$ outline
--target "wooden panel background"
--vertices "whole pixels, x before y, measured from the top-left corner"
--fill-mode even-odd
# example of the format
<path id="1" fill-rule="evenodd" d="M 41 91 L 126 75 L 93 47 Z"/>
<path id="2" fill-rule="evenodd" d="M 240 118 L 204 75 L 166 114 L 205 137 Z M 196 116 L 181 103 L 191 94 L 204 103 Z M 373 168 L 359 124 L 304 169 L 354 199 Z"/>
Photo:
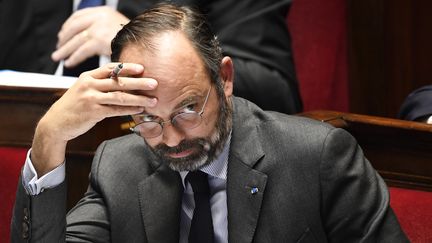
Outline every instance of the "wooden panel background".
<path id="1" fill-rule="evenodd" d="M 388 185 L 421 190 L 432 191 L 432 126 L 421 123 L 381 117 L 330 111 L 313 111 L 302 113 L 301 115 L 331 124 L 336 127 L 342 128 L 348 131 L 355 137 L 362 149 L 365 155 L 374 167 L 386 181 Z"/>
<path id="2" fill-rule="evenodd" d="M 432 84 L 431 72 L 432 42 L 432 1 L 428 0 L 348 0 L 348 15 L 347 19 L 348 37 L 349 72 L 350 94 L 350 112 L 388 117 L 395 117 L 405 97 L 413 90 L 427 84 Z"/>

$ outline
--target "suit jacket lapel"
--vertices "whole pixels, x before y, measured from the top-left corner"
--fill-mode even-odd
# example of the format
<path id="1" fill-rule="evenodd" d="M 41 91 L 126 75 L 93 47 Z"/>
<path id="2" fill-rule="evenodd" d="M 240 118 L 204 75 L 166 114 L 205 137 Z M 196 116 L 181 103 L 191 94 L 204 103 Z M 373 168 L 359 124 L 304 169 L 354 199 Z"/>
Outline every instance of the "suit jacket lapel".
<path id="1" fill-rule="evenodd" d="M 259 139 L 257 124 L 247 117 L 247 112 L 244 112 L 244 105 L 238 105 L 238 101 L 234 100 L 233 131 L 232 136 L 229 162 L 228 165 L 227 188 L 228 208 L 228 234 L 229 242 L 244 243 L 248 243 L 252 242 L 257 225 L 262 201 L 265 190 L 267 175 L 253 168 L 256 163 L 265 155 Z"/>
<path id="2" fill-rule="evenodd" d="M 171 242 L 175 243 L 179 242 L 179 234 L 180 214 L 183 190 L 180 177 L 178 173 L 171 170 L 165 166 L 161 166 L 158 170 L 140 183 L 138 187 L 141 212 L 147 238 L 149 243 Z"/>

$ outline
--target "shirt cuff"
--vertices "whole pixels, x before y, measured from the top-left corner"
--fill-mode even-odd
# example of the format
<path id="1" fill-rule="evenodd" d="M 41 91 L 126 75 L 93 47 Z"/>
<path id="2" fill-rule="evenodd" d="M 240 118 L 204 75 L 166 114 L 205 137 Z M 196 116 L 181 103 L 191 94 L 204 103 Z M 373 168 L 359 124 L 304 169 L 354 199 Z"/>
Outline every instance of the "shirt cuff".
<path id="1" fill-rule="evenodd" d="M 65 179 L 65 161 L 60 165 L 46 174 L 39 179 L 30 158 L 31 148 L 27 154 L 26 160 L 24 165 L 22 179 L 24 187 L 29 195 L 38 195 L 46 189 L 52 188 L 57 186 L 62 183 Z"/>
<path id="2" fill-rule="evenodd" d="M 432 116 L 431 116 L 428 118 L 426 123 L 428 124 L 432 124 Z"/>

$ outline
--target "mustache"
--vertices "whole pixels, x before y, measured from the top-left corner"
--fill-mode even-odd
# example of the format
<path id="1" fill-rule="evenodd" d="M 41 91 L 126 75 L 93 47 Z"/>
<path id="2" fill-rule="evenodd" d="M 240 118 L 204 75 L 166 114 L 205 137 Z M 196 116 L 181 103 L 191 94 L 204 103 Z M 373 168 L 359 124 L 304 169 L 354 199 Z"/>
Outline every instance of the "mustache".
<path id="1" fill-rule="evenodd" d="M 195 148 L 199 149 L 200 148 L 206 148 L 207 143 L 205 139 L 199 138 L 191 140 L 185 140 L 181 141 L 178 145 L 174 147 L 170 147 L 165 144 L 160 144 L 155 147 L 155 151 L 157 151 L 157 153 L 161 155 L 175 153 L 179 153 L 183 151 Z"/>

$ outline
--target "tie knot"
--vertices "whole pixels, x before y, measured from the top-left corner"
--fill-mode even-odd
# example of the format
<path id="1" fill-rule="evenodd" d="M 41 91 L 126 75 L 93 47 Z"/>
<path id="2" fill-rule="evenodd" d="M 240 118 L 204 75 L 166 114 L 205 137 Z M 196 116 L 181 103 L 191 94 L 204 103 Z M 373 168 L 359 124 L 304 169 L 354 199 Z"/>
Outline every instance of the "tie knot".
<path id="1" fill-rule="evenodd" d="M 209 193 L 209 185 L 207 177 L 207 174 L 203 172 L 198 170 L 199 171 L 192 171 L 188 173 L 185 179 L 191 184 L 194 194 L 203 193 Z"/>

